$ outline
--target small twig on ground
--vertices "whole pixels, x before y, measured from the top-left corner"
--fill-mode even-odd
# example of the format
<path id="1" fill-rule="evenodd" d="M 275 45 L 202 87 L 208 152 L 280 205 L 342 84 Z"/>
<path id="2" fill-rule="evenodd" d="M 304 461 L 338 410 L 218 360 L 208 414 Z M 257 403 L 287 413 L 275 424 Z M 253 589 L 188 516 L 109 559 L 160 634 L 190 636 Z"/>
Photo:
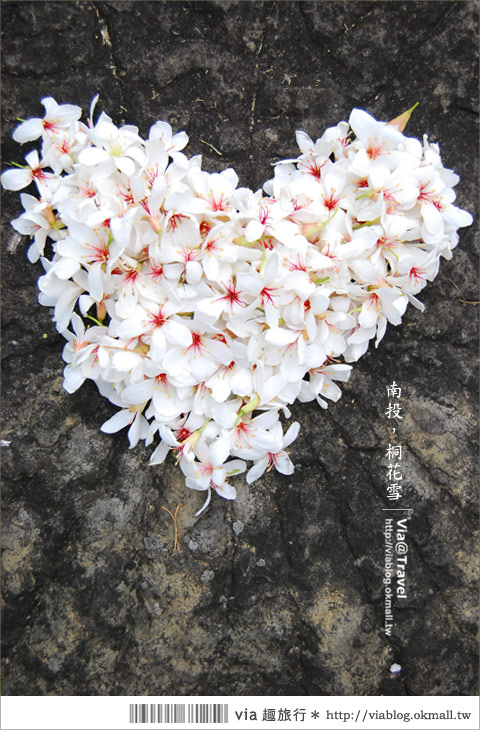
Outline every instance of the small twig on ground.
<path id="1" fill-rule="evenodd" d="M 460 297 L 458 300 L 459 301 L 466 304 L 476 305 L 480 304 L 480 301 L 470 300 L 466 300 Z M 459 293 L 461 295 L 463 294 L 462 293 L 460 289 L 456 283 L 451 279 L 449 279 L 450 283 L 454 286 Z"/>
<path id="2" fill-rule="evenodd" d="M 176 508 L 173 514 L 167 507 L 163 506 L 162 507 L 171 517 L 174 523 L 174 552 L 180 552 L 180 547 L 178 539 L 178 529 L 177 518 L 179 509 L 183 505 L 179 504 Z"/>
<path id="3" fill-rule="evenodd" d="M 207 142 L 202 139 L 200 139 L 200 142 L 211 148 L 214 152 L 220 156 L 223 156 L 221 152 L 211 144 Z"/>

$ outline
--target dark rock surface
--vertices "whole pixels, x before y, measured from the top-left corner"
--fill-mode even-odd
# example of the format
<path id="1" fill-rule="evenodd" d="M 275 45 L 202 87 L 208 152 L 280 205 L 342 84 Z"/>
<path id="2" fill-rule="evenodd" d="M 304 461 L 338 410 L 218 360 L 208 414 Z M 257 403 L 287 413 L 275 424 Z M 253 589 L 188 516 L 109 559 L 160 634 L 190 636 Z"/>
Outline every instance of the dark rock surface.
<path id="1" fill-rule="evenodd" d="M 151 447 L 129 451 L 125 433 L 105 436 L 98 427 L 115 409 L 99 397 L 92 382 L 70 397 L 62 388 L 61 340 L 51 323 L 49 311 L 36 303 L 36 280 L 42 270 L 25 259 L 26 242 L 8 226 L 20 209 L 16 194 L 3 193 L 3 436 L 3 503 L 3 692 L 10 695 L 167 694 L 461 695 L 477 693 L 476 663 L 477 315 L 478 308 L 476 226 L 462 231 L 459 249 L 421 296 L 427 312 L 409 309 L 400 328 L 390 328 L 382 344 L 358 361 L 341 400 L 325 412 L 312 404 L 293 407 L 302 433 L 290 450 L 297 472 L 289 478 L 271 472 L 251 487 L 240 487 L 236 503 L 215 499 L 205 516 L 194 518 L 203 496 L 186 490 L 172 459 L 163 468 L 147 466 Z M 444 163 L 461 174 L 457 201 L 477 217 L 478 22 L 476 2 L 2 2 L 3 162 L 22 159 L 10 136 L 16 118 L 40 115 L 42 95 L 87 107 L 95 92 L 101 92 L 100 106 L 118 122 L 138 124 L 143 135 L 158 117 L 190 134 L 189 154 L 202 153 L 207 170 L 235 166 L 242 184 L 257 188 L 271 175 L 270 162 L 296 154 L 294 131 L 301 127 L 316 137 L 358 105 L 387 120 L 420 101 L 406 132 L 440 141 Z M 405 504 L 415 510 L 408 529 L 407 600 L 395 602 L 393 636 L 383 633 L 383 519 L 388 506 L 385 450 L 392 436 L 386 388 L 394 379 L 402 388 L 403 416 L 396 434 L 404 450 Z M 179 502 L 180 554 L 173 553 L 173 525 L 162 504 L 173 510 Z M 393 661 L 402 666 L 400 675 L 389 673 Z"/>

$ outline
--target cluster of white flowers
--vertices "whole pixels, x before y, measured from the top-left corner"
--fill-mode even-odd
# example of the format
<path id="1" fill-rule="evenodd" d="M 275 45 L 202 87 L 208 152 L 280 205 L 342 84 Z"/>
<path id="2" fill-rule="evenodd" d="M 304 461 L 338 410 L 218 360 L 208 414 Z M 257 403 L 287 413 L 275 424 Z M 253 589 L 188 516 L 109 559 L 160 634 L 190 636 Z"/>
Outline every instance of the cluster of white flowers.
<path id="1" fill-rule="evenodd" d="M 33 238 L 28 254 L 32 263 L 40 258 L 46 272 L 39 280 L 39 303 L 53 308 L 56 328 L 68 341 L 63 351 L 65 388 L 72 393 L 88 378 L 120 410 L 100 428 L 109 434 L 128 426 L 130 446 L 160 438 L 150 463 L 161 464 L 172 449 L 190 488 L 207 492 L 206 507 L 212 490 L 230 500 L 237 492 L 227 479 L 248 469 L 245 480 L 250 484 L 272 466 L 287 475 L 294 469 L 285 449 L 296 437 L 300 426 L 294 422 L 285 433 L 278 415 L 290 416 L 289 404 L 315 400 L 324 408 L 342 394 L 335 381 L 347 381 L 353 363 L 366 351 L 372 338 L 378 346 L 388 322 L 398 326 L 409 301 L 421 309 L 416 294 L 437 274 L 440 256 L 449 258 L 458 240 L 457 229 L 473 222 L 470 214 L 454 206 L 457 175 L 442 166 L 438 145 L 406 137 L 402 132 L 409 113 L 386 125 L 358 108 L 314 143 L 304 132 L 297 132 L 300 157 L 279 162 L 263 193 L 237 187 L 238 177 L 232 168 L 211 174 L 201 169 L 201 157 L 187 158 L 181 151 L 189 140 L 184 132 L 173 134 L 169 123 L 155 122 L 145 141 L 133 125 L 118 126 L 103 112 L 94 123 L 95 98 L 87 125 L 80 121 L 80 107 L 59 104 L 51 97 L 42 100 L 46 116 L 21 122 L 12 135 L 21 144 L 41 138 L 41 157 L 35 149 L 26 155 L 24 164 L 1 174 L 3 188 L 20 191 L 34 181 L 39 195 L 20 194 L 25 212 L 12 222 L 14 229 Z M 53 256 L 44 253 L 48 237 Z"/>

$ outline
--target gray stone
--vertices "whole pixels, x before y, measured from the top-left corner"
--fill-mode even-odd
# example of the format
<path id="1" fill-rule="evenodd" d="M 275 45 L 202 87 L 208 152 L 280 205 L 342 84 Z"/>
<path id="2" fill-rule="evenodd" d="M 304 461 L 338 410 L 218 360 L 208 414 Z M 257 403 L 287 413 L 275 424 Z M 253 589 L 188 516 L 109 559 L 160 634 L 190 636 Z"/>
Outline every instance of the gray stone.
<path id="1" fill-rule="evenodd" d="M 232 527 L 233 531 L 236 535 L 239 535 L 244 529 L 244 523 L 239 520 L 238 520 L 233 523 Z"/>
<path id="2" fill-rule="evenodd" d="M 202 572 L 201 578 L 202 582 L 207 583 L 208 583 L 213 580 L 213 579 L 215 575 L 214 571 L 210 570 L 206 570 Z"/>

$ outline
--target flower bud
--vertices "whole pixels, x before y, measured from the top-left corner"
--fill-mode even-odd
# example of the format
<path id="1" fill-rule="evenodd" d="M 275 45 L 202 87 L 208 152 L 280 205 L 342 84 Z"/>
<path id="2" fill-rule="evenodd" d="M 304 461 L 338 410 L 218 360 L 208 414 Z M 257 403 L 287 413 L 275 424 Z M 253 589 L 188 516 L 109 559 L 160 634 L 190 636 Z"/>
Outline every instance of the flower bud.
<path id="1" fill-rule="evenodd" d="M 96 305 L 96 311 L 97 319 L 102 322 L 105 318 L 107 314 L 107 311 L 106 306 L 104 301 L 102 300 L 101 302 L 97 302 Z"/>
<path id="2" fill-rule="evenodd" d="M 395 126 L 402 133 L 406 126 L 414 109 L 419 105 L 417 101 L 410 109 L 404 112 L 389 122 L 388 121 L 388 125 Z"/>
<path id="3" fill-rule="evenodd" d="M 241 415 L 245 415 L 255 410 L 258 406 L 261 400 L 259 395 L 256 392 L 249 401 L 240 409 L 239 414 Z"/>

